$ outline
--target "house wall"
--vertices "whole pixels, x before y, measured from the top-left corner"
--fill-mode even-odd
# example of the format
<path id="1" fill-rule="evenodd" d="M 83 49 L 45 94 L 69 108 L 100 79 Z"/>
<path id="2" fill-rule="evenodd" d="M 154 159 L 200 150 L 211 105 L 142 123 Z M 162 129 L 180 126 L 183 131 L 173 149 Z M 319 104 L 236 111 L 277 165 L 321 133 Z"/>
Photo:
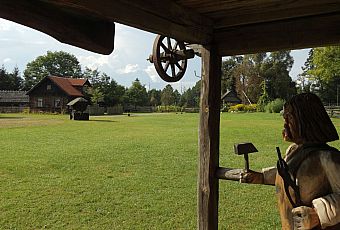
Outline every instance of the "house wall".
<path id="1" fill-rule="evenodd" d="M 31 91 L 29 97 L 29 101 L 30 111 L 35 112 L 45 111 L 46 112 L 57 112 L 62 113 L 67 112 L 67 105 L 68 101 L 73 99 L 72 97 L 68 97 L 61 89 L 48 79 L 46 79 L 46 81 L 41 83 L 38 87 Z"/>

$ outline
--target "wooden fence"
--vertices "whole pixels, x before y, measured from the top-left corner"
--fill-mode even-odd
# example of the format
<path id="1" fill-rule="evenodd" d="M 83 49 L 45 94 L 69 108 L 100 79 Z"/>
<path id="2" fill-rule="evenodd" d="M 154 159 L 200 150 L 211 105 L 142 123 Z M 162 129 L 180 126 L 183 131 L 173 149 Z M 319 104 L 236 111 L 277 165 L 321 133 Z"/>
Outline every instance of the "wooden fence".
<path id="1" fill-rule="evenodd" d="M 326 111 L 330 117 L 340 118 L 340 106 L 325 106 Z"/>
<path id="2" fill-rule="evenodd" d="M 123 107 L 120 105 L 118 105 L 110 107 L 101 107 L 97 105 L 90 105 L 92 106 L 88 106 L 86 111 L 85 112 L 89 113 L 91 115 L 105 115 L 103 114 L 109 115 L 113 115 L 122 114 L 123 112 Z"/>
<path id="3" fill-rule="evenodd" d="M 0 113 L 20 113 L 27 112 L 27 114 L 30 110 L 30 108 L 28 107 L 11 106 L 10 106 L 0 106 Z"/>

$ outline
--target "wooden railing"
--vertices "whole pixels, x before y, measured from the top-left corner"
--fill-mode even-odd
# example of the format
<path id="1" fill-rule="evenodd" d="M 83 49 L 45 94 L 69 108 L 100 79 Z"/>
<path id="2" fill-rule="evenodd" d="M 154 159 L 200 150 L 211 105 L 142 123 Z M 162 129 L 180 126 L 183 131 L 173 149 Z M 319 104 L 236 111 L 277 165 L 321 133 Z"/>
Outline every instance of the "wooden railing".
<path id="1" fill-rule="evenodd" d="M 340 106 L 325 106 L 326 111 L 331 118 L 340 118 Z"/>

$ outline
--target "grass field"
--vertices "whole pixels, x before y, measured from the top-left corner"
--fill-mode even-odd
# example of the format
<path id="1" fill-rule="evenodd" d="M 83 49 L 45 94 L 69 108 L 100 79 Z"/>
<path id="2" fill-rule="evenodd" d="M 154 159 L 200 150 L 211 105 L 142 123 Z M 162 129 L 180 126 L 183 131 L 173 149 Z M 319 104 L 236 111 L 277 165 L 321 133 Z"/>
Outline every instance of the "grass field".
<path id="1" fill-rule="evenodd" d="M 198 114 L 139 114 L 130 116 L 91 117 L 91 121 L 70 121 L 67 116 L 57 115 L 28 115 L 18 114 L 12 115 L 0 114 L 0 229 L 191 229 L 196 229 L 196 198 L 198 147 Z M 242 168 L 244 164 L 242 156 L 238 156 L 233 153 L 233 144 L 239 142 L 252 141 L 260 152 L 249 156 L 251 169 L 259 170 L 263 167 L 274 165 L 276 161 L 275 146 L 280 146 L 282 151 L 289 145 L 281 140 L 282 117 L 276 114 L 251 113 L 247 114 L 232 114 L 222 113 L 221 118 L 221 143 L 220 166 Z M 219 229 L 280 229 L 280 223 L 276 207 L 274 187 L 268 186 L 239 184 L 238 182 L 220 181 Z M 336 127 L 340 128 L 340 119 L 334 121 Z M 338 141 L 331 144 L 339 148 L 340 144 Z"/>

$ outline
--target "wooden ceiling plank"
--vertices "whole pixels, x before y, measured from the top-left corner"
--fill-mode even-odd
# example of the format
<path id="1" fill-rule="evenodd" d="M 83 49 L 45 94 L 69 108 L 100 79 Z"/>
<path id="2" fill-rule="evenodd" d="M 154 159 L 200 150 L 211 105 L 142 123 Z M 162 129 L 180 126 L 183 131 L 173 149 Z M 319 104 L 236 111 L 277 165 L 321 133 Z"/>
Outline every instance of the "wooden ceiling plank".
<path id="1" fill-rule="evenodd" d="M 217 1 L 213 0 L 177 0 L 176 3 L 195 10 L 200 14 L 208 16 L 214 20 L 214 28 L 218 29 L 232 26 L 257 23 L 262 22 L 279 20 L 298 17 L 303 17 L 307 16 L 325 14 L 340 11 L 340 0 L 301 0 L 297 1 L 267 0 L 250 0 L 246 1 L 232 0 Z"/>
<path id="2" fill-rule="evenodd" d="M 25 0 L 27 1 L 15 0 L 0 0 L 0 17 L 25 25 L 45 33 L 62 42 L 69 44 L 95 52 L 103 54 L 109 54 L 113 51 L 114 45 L 114 38 L 115 28 L 114 24 L 106 21 L 97 20 L 93 18 L 79 14 L 72 14 L 69 12 L 57 8 L 53 8 L 49 5 L 39 1 Z"/>
<path id="3" fill-rule="evenodd" d="M 210 42 L 212 37 L 212 21 L 208 18 L 183 8 L 170 0 L 154 1 L 156 0 L 146 0 L 142 1 L 136 0 L 102 0 L 99 5 L 98 2 L 89 0 L 63 0 L 59 1 L 55 0 L 44 1 L 61 6 L 75 9 L 88 11 L 90 14 L 94 14 L 113 22 L 117 22 L 143 30 L 172 37 L 184 41 L 192 43 L 200 43 L 204 44 Z"/>
<path id="4" fill-rule="evenodd" d="M 310 17 L 266 23 L 255 24 L 246 26 L 240 26 L 231 28 L 224 30 L 219 30 L 215 31 L 215 40 L 218 44 L 219 50 L 223 56 L 244 54 L 273 51 L 278 50 L 298 49 L 305 48 L 329 45 L 335 45 L 340 43 L 340 14 L 330 14 L 317 17 Z"/>
<path id="5" fill-rule="evenodd" d="M 306 5 L 296 4 L 294 0 L 294 4 L 285 4 L 281 6 L 268 6 L 268 8 L 259 10 L 252 9 L 248 10 L 232 11 L 219 11 L 217 16 L 216 13 L 209 14 L 209 16 L 215 19 L 214 29 L 219 29 L 228 27 L 233 26 L 251 24 L 262 22 L 274 21 L 295 18 L 326 14 L 340 12 L 340 1 L 337 3 L 323 3 L 318 2 L 313 4 L 310 4 L 314 2 L 312 1 Z"/>

